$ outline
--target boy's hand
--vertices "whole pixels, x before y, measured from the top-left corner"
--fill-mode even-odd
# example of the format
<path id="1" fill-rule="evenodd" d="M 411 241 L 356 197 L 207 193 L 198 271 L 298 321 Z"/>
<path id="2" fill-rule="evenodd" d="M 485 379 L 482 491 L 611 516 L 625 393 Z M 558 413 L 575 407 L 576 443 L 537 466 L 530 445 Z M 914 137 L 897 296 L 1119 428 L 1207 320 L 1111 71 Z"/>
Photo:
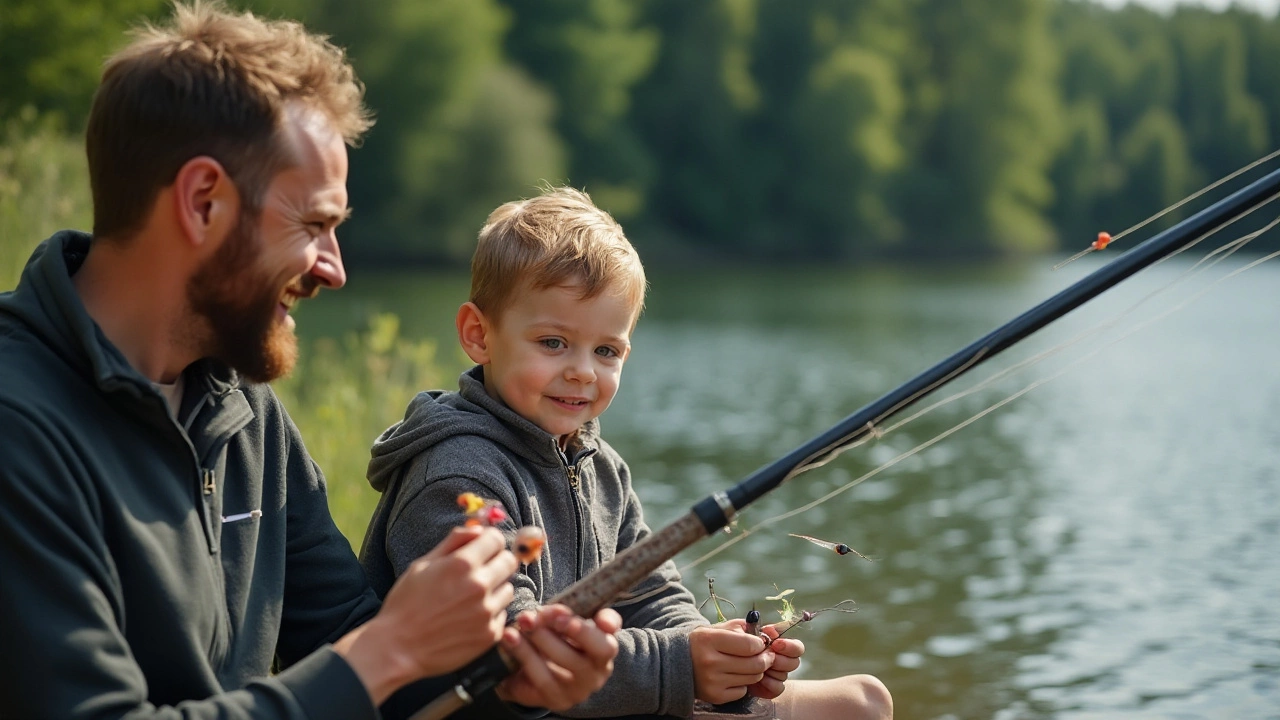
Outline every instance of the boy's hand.
<path id="1" fill-rule="evenodd" d="M 762 632 L 769 636 L 773 641 L 769 649 L 775 653 L 775 660 L 761 681 L 750 686 L 748 690 L 752 695 L 766 699 L 774 699 L 782 694 L 788 675 L 799 667 L 800 659 L 805 649 L 801 641 L 791 638 L 778 639 L 778 632 L 773 624 L 760 628 Z"/>
<path id="2" fill-rule="evenodd" d="M 709 703 L 718 704 L 735 700 L 745 695 L 749 688 L 761 682 L 775 663 L 775 651 L 765 648 L 763 639 L 746 633 L 744 619 L 733 619 L 717 625 L 696 628 L 689 635 L 694 671 L 695 697 Z"/>
<path id="3" fill-rule="evenodd" d="M 334 650 L 344 657 L 367 688 L 375 704 L 380 704 L 401 685 L 423 677 L 442 675 L 462 667 L 501 639 L 508 605 L 515 593 L 508 579 L 518 568 L 517 559 L 505 549 L 505 540 L 497 529 L 458 528 L 428 554 L 412 563 L 387 594 L 381 610 L 372 620 L 334 642 Z"/>
<path id="4" fill-rule="evenodd" d="M 527 706 L 562 711 L 580 703 L 601 687 L 613 671 L 613 661 L 619 649 L 614 635 L 622 625 L 620 616 L 612 609 L 600 610 L 592 621 L 578 617 L 564 605 L 552 605 L 522 613 L 516 618 L 519 629 L 509 627 L 503 632 L 502 645 L 520 665 L 519 671 L 499 685 L 498 694 L 502 699 Z"/>

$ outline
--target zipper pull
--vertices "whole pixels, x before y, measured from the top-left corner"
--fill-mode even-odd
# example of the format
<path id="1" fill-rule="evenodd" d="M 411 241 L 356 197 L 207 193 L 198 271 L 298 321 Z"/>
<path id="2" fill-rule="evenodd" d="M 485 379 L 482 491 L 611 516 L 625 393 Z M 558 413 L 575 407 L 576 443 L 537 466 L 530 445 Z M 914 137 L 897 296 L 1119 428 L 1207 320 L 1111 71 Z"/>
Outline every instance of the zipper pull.
<path id="1" fill-rule="evenodd" d="M 203 469 L 203 491 L 205 495 L 212 495 L 216 489 L 214 473 L 209 469 Z"/>
<path id="2" fill-rule="evenodd" d="M 574 491 L 578 489 L 578 469 L 576 465 L 566 465 L 566 470 L 569 482 Z"/>

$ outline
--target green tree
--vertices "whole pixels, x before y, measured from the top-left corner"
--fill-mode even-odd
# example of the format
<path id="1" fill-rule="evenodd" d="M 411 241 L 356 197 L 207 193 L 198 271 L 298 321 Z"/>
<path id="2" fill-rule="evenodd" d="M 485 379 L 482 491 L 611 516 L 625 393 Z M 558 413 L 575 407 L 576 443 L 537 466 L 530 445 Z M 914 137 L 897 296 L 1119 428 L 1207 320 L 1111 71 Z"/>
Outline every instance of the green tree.
<path id="1" fill-rule="evenodd" d="M 899 127 L 906 104 L 892 36 L 901 34 L 905 19 L 899 2 L 875 2 L 855 4 L 829 0 L 810 0 L 800 3 L 763 5 L 755 64 L 767 99 L 760 121 L 778 140 L 766 146 L 778 154 L 777 163 L 787 171 L 764 178 L 785 222 L 786 244 L 774 239 L 774 248 L 801 248 L 808 256 L 837 257 L 864 254 L 872 248 L 901 239 L 901 224 L 889 202 L 889 181 L 906 160 Z M 771 59 L 782 54 L 803 62 L 776 64 Z"/>
<path id="2" fill-rule="evenodd" d="M 1044 214 L 1054 197 L 1047 175 L 1060 143 L 1059 102 L 1056 79 L 1056 52 L 1047 31 L 1049 3 L 1044 0 L 987 0 L 959 3 L 948 0 L 921 0 L 914 4 L 917 31 L 912 44 L 928 55 L 925 77 L 913 79 L 919 101 L 908 118 L 915 141 L 910 149 L 911 165 L 901 187 L 902 216 L 908 219 L 908 240 L 917 254 L 971 254 L 975 252 L 1041 250 L 1051 246 L 1055 235 Z"/>
<path id="3" fill-rule="evenodd" d="M 643 189 L 650 170 L 647 152 L 626 122 L 634 85 L 650 71 L 657 55 L 658 33 L 640 23 L 639 6 L 629 0 L 502 0 L 515 19 L 503 42 L 507 55 L 552 91 L 559 105 L 555 126 L 570 148 L 569 174 L 572 185 L 586 188 L 598 204 L 624 219 L 634 217 L 643 208 Z"/>
<path id="4" fill-rule="evenodd" d="M 1263 104 L 1250 94 L 1247 86 L 1245 33 L 1234 17 L 1197 9 L 1179 10 L 1172 22 L 1183 82 L 1178 108 L 1192 153 L 1209 178 L 1221 177 L 1263 155 L 1269 145 L 1266 114 Z"/>
<path id="5" fill-rule="evenodd" d="M 1197 183 L 1194 163 L 1188 150 L 1188 144 L 1178 119 L 1162 108 L 1151 108 L 1118 143 L 1118 152 L 1127 169 L 1127 181 L 1114 198 L 1122 205 L 1112 214 L 1120 219 L 1115 228 L 1128 227 L 1161 209 L 1175 203 L 1194 189 Z"/>
<path id="6" fill-rule="evenodd" d="M 1245 12 L 1232 10 L 1229 14 L 1244 31 L 1247 45 L 1246 86 L 1250 94 L 1258 99 L 1262 105 L 1268 121 L 1268 149 L 1275 149 L 1280 142 L 1280 15 L 1265 20 Z"/>
<path id="7" fill-rule="evenodd" d="M 102 63 L 113 51 L 128 42 L 124 32 L 145 17 L 155 18 L 163 14 L 167 0 L 4 0 L 0 5 L 0 93 L 0 119 L 14 116 L 27 106 L 35 107 L 39 113 L 57 113 L 72 128 L 82 127 L 101 73 Z"/>
<path id="8" fill-rule="evenodd" d="M 346 48 L 359 76 L 367 87 L 367 101 L 379 116 L 363 147 L 352 154 L 349 193 L 356 214 L 344 233 L 344 250 L 356 260 L 385 262 L 430 259 L 461 261 L 469 257 L 475 235 L 490 209 L 510 199 L 531 194 L 539 182 L 564 177 L 563 147 L 551 125 L 555 107 L 546 93 L 502 59 L 501 40 L 509 25 L 508 14 L 492 0 L 383 0 L 374 13 L 365 5 L 334 0 L 280 0 L 260 4 L 304 20 L 309 26 L 328 32 L 336 43 Z"/>
<path id="9" fill-rule="evenodd" d="M 760 90 L 750 72 L 750 42 L 755 32 L 756 0 L 717 0 L 693 3 L 676 0 L 657 0 L 648 4 L 644 21 L 658 29 L 664 41 L 652 72 L 636 86 L 629 121 L 643 142 L 654 168 L 646 190 L 648 202 L 642 229 L 648 238 L 665 238 L 672 244 L 729 251 L 737 244 L 748 244 L 768 213 L 767 204 L 754 183 L 759 171 L 753 166 L 758 157 L 743 122 L 761 106 Z"/>

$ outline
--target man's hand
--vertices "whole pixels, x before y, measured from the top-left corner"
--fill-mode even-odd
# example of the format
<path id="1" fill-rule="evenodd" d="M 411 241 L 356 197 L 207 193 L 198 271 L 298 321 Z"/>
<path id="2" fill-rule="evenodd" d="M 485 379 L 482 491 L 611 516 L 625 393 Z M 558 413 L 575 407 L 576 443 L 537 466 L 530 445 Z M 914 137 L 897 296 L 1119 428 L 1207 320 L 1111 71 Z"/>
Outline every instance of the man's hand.
<path id="1" fill-rule="evenodd" d="M 518 567 L 516 558 L 505 549 L 505 540 L 499 531 L 489 528 L 457 528 L 433 550 L 410 565 L 387 594 L 380 612 L 369 622 L 340 639 L 333 648 L 346 659 L 369 691 L 374 704 L 381 704 L 396 688 L 423 677 L 443 675 L 470 662 L 502 638 L 507 606 L 515 594 L 508 579 Z"/>
<path id="2" fill-rule="evenodd" d="M 749 686 L 748 691 L 752 695 L 766 699 L 774 699 L 782 694 L 788 675 L 799 667 L 800 659 L 805 649 L 801 641 L 790 638 L 778 639 L 778 633 L 774 625 L 761 627 L 762 632 L 769 636 L 773 641 L 769 648 L 776 655 L 773 664 L 765 673 L 763 678 L 758 682 Z"/>
<path id="3" fill-rule="evenodd" d="M 742 697 L 753 686 L 763 681 L 766 673 L 772 668 L 776 660 L 774 651 L 766 648 L 762 638 L 747 634 L 744 619 L 734 619 L 716 625 L 696 628 L 689 634 L 694 672 L 695 695 L 698 699 L 715 704 L 728 702 Z"/>
<path id="4" fill-rule="evenodd" d="M 621 626 L 621 617 L 613 609 L 604 609 L 597 613 L 593 621 L 580 618 L 563 605 L 553 605 L 522 613 L 516 618 L 519 631 L 509 626 L 502 636 L 503 647 L 520 665 L 520 670 L 499 685 L 498 694 L 502 699 L 527 706 L 563 711 L 583 701 L 602 686 L 613 670 L 613 661 L 619 649 L 614 635 Z"/>

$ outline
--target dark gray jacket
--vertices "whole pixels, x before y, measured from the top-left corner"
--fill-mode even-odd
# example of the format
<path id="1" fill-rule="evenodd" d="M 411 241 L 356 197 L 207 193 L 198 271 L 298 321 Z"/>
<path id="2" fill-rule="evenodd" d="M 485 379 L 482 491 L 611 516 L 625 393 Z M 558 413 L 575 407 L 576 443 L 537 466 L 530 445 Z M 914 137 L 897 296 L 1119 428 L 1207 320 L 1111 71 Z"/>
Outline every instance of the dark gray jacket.
<path id="1" fill-rule="evenodd" d="M 368 474 L 372 486 L 383 493 L 359 556 L 377 592 L 385 593 L 396 576 L 465 520 L 455 498 L 467 490 L 502 502 L 514 521 L 501 527 L 510 537 L 518 526 L 539 525 L 548 535 L 548 549 L 536 565 L 526 565 L 513 580 L 516 590 L 512 613 L 543 603 L 649 533 L 625 463 L 599 436 L 595 420 L 582 429 L 566 455 L 560 451 L 556 439 L 484 392 L 482 368 L 476 367 L 461 376 L 459 393 L 421 392 L 409 405 L 404 420 L 383 433 L 374 444 Z M 697 612 L 692 595 L 681 584 L 673 562 L 667 562 L 613 606 L 624 618 L 614 673 L 600 691 L 565 715 L 573 717 L 608 717 L 645 713 L 686 716 L 692 711 L 694 687 L 688 632 L 708 622 Z"/>
<path id="2" fill-rule="evenodd" d="M 103 335 L 79 301 L 70 279 L 90 250 L 88 235 L 63 231 L 37 249 L 15 292 L 0 294 L 0 649 L 0 718 L 295 718 L 356 720 L 377 715 L 352 668 L 327 645 L 372 616 L 379 606 L 349 546 L 329 517 L 323 476 L 308 455 L 295 427 L 268 386 L 241 384 L 233 372 L 212 361 L 199 361 L 184 372 L 186 398 L 177 423 L 164 400 Z M 262 516 L 223 521 L 258 509 Z M 281 672 L 270 674 L 276 658 Z"/>

